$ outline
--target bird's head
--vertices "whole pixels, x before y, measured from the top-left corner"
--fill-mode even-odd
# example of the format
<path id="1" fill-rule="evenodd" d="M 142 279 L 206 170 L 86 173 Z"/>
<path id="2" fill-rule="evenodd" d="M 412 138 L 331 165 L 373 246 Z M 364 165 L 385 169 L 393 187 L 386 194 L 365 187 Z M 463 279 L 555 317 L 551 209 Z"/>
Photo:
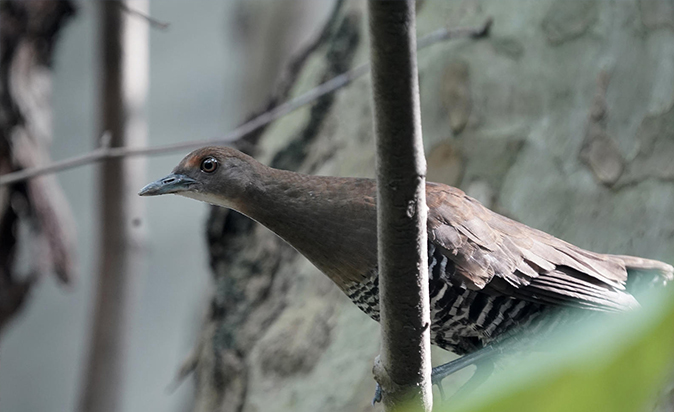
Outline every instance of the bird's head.
<path id="1" fill-rule="evenodd" d="M 153 196 L 165 194 L 176 194 L 225 207 L 236 208 L 236 205 L 249 186 L 253 183 L 261 165 L 250 157 L 234 149 L 225 147 L 205 147 L 194 151 L 187 155 L 173 170 L 171 174 L 147 185 L 139 192 L 139 196 Z"/>

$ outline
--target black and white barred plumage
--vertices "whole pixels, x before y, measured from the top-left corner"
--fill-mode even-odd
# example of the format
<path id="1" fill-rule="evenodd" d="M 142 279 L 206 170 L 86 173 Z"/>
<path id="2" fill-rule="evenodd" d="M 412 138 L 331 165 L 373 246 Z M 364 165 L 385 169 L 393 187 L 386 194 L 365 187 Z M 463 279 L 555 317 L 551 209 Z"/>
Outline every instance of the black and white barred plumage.
<path id="1" fill-rule="evenodd" d="M 546 306 L 511 297 L 490 295 L 482 291 L 471 290 L 456 276 L 454 263 L 438 250 L 434 244 L 429 243 L 428 248 L 429 276 L 429 292 L 431 315 L 431 342 L 439 347 L 461 355 L 473 352 L 507 335 L 536 323 L 536 319 L 542 319 L 544 314 L 551 311 Z M 345 290 L 346 294 L 360 309 L 374 320 L 379 322 L 379 299 L 378 276 L 374 270 L 367 281 L 353 284 Z"/>

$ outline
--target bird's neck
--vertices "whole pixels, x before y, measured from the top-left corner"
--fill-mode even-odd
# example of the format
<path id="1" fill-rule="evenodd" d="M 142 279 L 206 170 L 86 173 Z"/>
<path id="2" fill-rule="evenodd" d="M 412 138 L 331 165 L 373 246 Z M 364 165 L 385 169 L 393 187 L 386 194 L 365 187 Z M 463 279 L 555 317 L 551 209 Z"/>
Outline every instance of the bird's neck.
<path id="1" fill-rule="evenodd" d="M 264 167 L 260 172 L 257 182 L 249 188 L 239 204 L 238 210 L 267 227 L 305 256 L 316 266 L 341 286 L 353 281 L 358 281 L 376 267 L 376 209 L 375 202 L 376 190 L 373 180 L 363 179 L 311 176 Z"/>

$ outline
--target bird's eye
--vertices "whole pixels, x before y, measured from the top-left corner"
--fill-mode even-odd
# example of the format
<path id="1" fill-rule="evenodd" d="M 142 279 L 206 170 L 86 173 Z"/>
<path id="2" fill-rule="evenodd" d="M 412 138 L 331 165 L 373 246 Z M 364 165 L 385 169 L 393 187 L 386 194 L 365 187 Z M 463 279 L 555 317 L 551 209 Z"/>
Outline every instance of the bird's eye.
<path id="1" fill-rule="evenodd" d="M 218 163 L 216 159 L 212 157 L 207 157 L 209 158 L 204 159 L 201 164 L 201 170 L 207 173 L 212 173 L 217 169 L 218 165 Z"/>

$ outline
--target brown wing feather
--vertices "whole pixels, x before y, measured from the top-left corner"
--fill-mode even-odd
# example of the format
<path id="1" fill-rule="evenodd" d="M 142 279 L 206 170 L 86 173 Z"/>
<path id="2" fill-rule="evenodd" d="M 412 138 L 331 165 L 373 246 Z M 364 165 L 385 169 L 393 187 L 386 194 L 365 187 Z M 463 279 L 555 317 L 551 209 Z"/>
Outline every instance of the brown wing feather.
<path id="1" fill-rule="evenodd" d="M 636 269 L 660 271 L 664 280 L 672 279 L 672 266 L 660 262 L 626 256 L 605 255 L 584 250 L 550 235 L 492 212 L 458 189 L 444 185 L 429 183 L 427 190 L 429 237 L 456 265 L 457 272 L 464 280 L 469 288 L 488 290 L 493 293 L 501 293 L 534 302 L 608 311 L 624 310 L 638 305 L 635 299 L 625 291 L 628 270 Z"/>

